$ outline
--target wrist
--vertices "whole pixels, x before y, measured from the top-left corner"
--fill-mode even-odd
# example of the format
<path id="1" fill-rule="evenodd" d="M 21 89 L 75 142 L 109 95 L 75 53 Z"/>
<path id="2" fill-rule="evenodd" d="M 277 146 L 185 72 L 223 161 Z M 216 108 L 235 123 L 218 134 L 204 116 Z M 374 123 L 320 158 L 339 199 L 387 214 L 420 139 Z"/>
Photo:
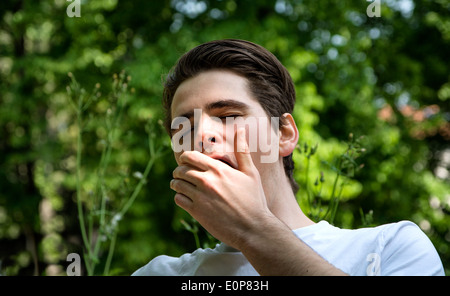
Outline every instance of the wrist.
<path id="1" fill-rule="evenodd" d="M 272 213 L 268 210 L 267 212 L 253 218 L 245 229 L 237 238 L 235 248 L 239 249 L 243 253 L 253 252 L 259 248 L 260 248 L 261 244 L 266 244 L 267 241 L 272 239 L 274 233 L 277 233 L 287 231 L 291 231 L 287 226 Z"/>

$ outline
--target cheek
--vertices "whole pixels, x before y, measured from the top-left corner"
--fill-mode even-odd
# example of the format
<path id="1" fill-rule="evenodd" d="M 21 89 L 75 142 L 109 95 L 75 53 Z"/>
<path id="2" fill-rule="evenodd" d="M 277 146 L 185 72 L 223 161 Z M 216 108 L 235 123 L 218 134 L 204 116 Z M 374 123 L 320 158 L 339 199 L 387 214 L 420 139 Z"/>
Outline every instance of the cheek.
<path id="1" fill-rule="evenodd" d="M 183 152 L 175 153 L 174 151 L 174 156 L 176 161 L 179 166 L 180 164 L 180 163 L 179 159 L 182 153 Z"/>

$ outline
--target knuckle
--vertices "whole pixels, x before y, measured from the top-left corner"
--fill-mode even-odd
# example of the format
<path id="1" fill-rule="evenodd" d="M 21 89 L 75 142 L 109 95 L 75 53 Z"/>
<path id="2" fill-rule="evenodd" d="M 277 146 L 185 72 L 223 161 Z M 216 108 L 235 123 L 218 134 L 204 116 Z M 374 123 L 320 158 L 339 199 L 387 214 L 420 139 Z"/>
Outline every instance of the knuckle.
<path id="1" fill-rule="evenodd" d="M 185 170 L 183 166 L 177 166 L 179 167 L 175 168 L 172 174 L 174 178 L 179 178 L 185 171 Z"/>
<path id="2" fill-rule="evenodd" d="M 208 187 L 210 182 L 209 183 L 209 179 L 208 176 L 204 175 L 206 176 L 201 176 L 203 177 L 199 178 L 199 182 L 202 187 L 206 188 Z"/>
<path id="3" fill-rule="evenodd" d="M 180 160 L 183 162 L 187 162 L 192 161 L 194 160 L 194 156 L 195 156 L 193 152 L 196 152 L 194 151 L 186 151 L 180 156 Z"/>
<path id="4" fill-rule="evenodd" d="M 187 159 L 187 153 L 186 151 L 184 152 L 180 155 L 179 159 L 181 163 L 185 163 Z"/>
<path id="5" fill-rule="evenodd" d="M 178 166 L 177 168 L 173 170 L 172 175 L 173 178 L 176 178 L 178 175 Z"/>
<path id="6" fill-rule="evenodd" d="M 172 189 L 177 192 L 184 192 L 186 191 L 186 187 L 184 181 L 177 179 L 173 179 L 172 184 Z"/>
<path id="7" fill-rule="evenodd" d="M 179 181 L 176 179 L 172 179 L 171 182 L 170 187 L 175 190 L 178 188 Z"/>
<path id="8" fill-rule="evenodd" d="M 213 185 L 214 183 L 213 178 L 208 174 L 206 174 L 199 179 L 201 186 L 205 188 L 206 189 L 213 189 Z"/>

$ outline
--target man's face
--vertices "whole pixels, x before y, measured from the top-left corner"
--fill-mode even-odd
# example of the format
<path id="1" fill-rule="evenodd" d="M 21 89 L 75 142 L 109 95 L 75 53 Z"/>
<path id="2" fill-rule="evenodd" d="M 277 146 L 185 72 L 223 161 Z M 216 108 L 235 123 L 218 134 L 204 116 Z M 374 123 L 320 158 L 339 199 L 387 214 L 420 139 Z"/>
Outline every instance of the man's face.
<path id="1" fill-rule="evenodd" d="M 171 113 L 172 119 L 179 118 L 186 118 L 185 124 L 189 120 L 187 132 L 185 126 L 181 125 L 172 126 L 172 137 L 180 139 L 181 132 L 184 140 L 190 140 L 189 150 L 197 150 L 213 158 L 224 162 L 238 170 L 234 149 L 234 137 L 237 126 L 244 121 L 247 131 L 247 138 L 253 161 L 262 178 L 271 169 L 271 165 L 279 161 L 278 148 L 278 128 L 271 128 L 271 121 L 257 100 L 251 96 L 246 79 L 229 71 L 219 70 L 209 70 L 183 82 L 178 88 L 173 99 Z M 179 158 L 183 151 L 174 149 L 176 161 L 180 164 Z"/>

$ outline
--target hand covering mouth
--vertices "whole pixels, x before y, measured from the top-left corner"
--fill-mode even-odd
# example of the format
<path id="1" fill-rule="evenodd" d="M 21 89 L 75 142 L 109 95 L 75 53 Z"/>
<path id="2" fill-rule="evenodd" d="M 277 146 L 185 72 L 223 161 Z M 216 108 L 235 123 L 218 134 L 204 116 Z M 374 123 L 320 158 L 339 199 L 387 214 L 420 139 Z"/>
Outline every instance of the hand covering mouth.
<path id="1" fill-rule="evenodd" d="M 229 158 L 230 157 L 224 156 L 211 156 L 212 158 L 220 161 L 226 164 L 235 169 L 236 169 L 236 167 Z"/>

